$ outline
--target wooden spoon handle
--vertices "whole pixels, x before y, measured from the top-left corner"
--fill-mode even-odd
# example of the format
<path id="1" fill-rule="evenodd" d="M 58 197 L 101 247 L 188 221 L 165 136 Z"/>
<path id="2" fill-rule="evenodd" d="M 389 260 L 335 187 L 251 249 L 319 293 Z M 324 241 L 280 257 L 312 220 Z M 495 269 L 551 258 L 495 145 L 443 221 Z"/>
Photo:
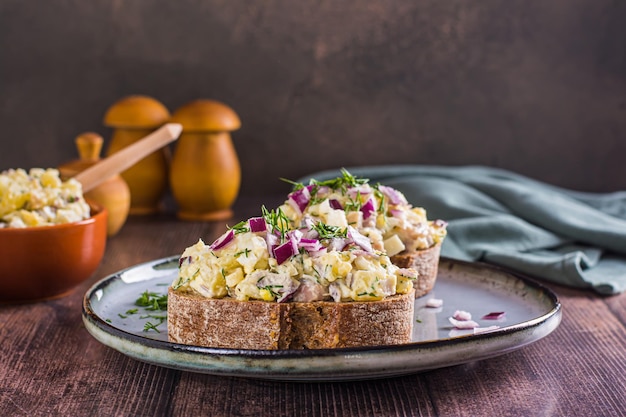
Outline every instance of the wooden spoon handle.
<path id="1" fill-rule="evenodd" d="M 177 139 L 182 130 L 182 125 L 175 123 L 168 123 L 163 126 L 149 135 L 109 156 L 73 177 L 82 184 L 83 192 L 87 192 L 100 184 L 112 176 L 120 173 L 133 165 L 151 153 Z"/>

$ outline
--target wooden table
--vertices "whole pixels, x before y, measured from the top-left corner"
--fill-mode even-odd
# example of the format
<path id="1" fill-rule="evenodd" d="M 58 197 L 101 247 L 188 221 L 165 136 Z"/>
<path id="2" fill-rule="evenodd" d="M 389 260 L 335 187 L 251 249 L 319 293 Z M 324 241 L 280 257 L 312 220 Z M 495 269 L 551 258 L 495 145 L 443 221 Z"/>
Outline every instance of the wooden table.
<path id="1" fill-rule="evenodd" d="M 109 239 L 104 260 L 94 276 L 68 296 L 55 300 L 26 305 L 0 306 L 0 416 L 272 416 L 626 416 L 626 294 L 604 298 L 587 291 L 579 291 L 551 285 L 563 304 L 563 322 L 553 333 L 533 344 L 492 359 L 401 377 L 370 381 L 331 383 L 290 383 L 223 377 L 177 371 L 136 361 L 98 342 L 85 330 L 81 318 L 81 306 L 84 293 L 95 282 L 105 276 L 138 263 L 177 254 L 201 237 L 210 242 L 225 230 L 226 222 L 200 223 L 178 221 L 172 213 L 156 216 L 131 218 L 118 235 Z M 259 213 L 261 200 L 240 198 L 235 208 L 237 221 Z M 270 207 L 276 202 L 263 201 Z"/>

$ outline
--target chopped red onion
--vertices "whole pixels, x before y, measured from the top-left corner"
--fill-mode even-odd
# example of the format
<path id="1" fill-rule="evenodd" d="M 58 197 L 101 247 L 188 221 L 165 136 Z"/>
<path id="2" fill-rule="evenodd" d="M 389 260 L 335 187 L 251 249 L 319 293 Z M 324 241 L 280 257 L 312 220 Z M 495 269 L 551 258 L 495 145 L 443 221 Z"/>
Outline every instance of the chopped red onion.
<path id="1" fill-rule="evenodd" d="M 325 254 L 328 253 L 328 249 L 322 246 L 323 247 L 319 250 L 312 251 L 314 250 L 308 251 L 309 256 L 313 258 L 316 258 Z"/>
<path id="2" fill-rule="evenodd" d="M 467 312 L 468 311 L 456 310 L 452 317 L 457 320 L 462 321 L 466 321 L 471 320 L 472 316 L 471 317 L 471 313 Z"/>
<path id="3" fill-rule="evenodd" d="M 315 231 L 314 225 L 315 227 L 315 222 L 312 218 L 308 216 L 304 216 L 302 220 L 302 223 L 304 227 L 303 233 L 303 237 L 305 238 L 312 239 L 316 239 L 320 236 L 316 229 Z"/>
<path id="4" fill-rule="evenodd" d="M 331 192 L 331 188 L 327 186 L 311 185 L 307 186 L 308 189 L 309 187 L 309 193 L 315 187 L 317 187 L 315 191 L 315 196 L 319 198 L 323 198 L 323 197 Z"/>
<path id="5" fill-rule="evenodd" d="M 458 329 L 473 329 L 479 327 L 478 323 L 475 322 L 471 320 L 457 320 L 453 317 L 449 317 L 448 319 L 453 326 Z"/>
<path id="6" fill-rule="evenodd" d="M 267 229 L 267 225 L 265 219 L 262 217 L 253 217 L 248 220 L 248 224 L 251 232 L 255 233 L 260 232 L 265 232 Z"/>
<path id="7" fill-rule="evenodd" d="M 298 253 L 297 248 L 295 251 L 292 241 L 289 241 L 277 246 L 273 249 L 274 257 L 279 265 L 287 260 L 297 253 Z"/>
<path id="8" fill-rule="evenodd" d="M 340 202 L 336 199 L 329 199 L 329 203 L 330 207 L 336 210 L 342 210 L 343 208 Z"/>
<path id="9" fill-rule="evenodd" d="M 392 205 L 409 204 L 403 194 L 393 188 L 388 186 L 381 185 L 377 188 L 389 199 L 389 201 Z"/>
<path id="10" fill-rule="evenodd" d="M 439 219 L 437 219 L 433 221 L 433 223 L 435 226 L 443 228 L 447 226 L 448 223 L 446 221 Z"/>
<path id="11" fill-rule="evenodd" d="M 319 251 L 323 249 L 323 247 L 319 240 L 315 239 L 311 239 L 303 238 L 299 240 L 299 247 L 303 248 L 308 252 L 315 252 Z"/>
<path id="12" fill-rule="evenodd" d="M 268 251 L 271 255 L 273 253 L 273 249 L 277 246 L 278 246 L 279 241 L 279 237 L 276 235 L 272 233 L 266 233 L 266 235 L 265 239 L 267 244 Z"/>
<path id="13" fill-rule="evenodd" d="M 309 203 L 310 199 L 310 188 L 313 186 L 308 186 L 292 192 L 288 196 L 289 201 L 295 203 L 295 207 L 299 209 L 300 213 L 302 213 Z"/>
<path id="14" fill-rule="evenodd" d="M 330 239 L 326 248 L 330 251 L 334 250 L 337 251 L 343 251 L 343 250 L 347 245 L 349 241 L 348 239 L 340 238 L 337 237 Z"/>
<path id="15" fill-rule="evenodd" d="M 443 299 L 431 298 L 427 300 L 425 306 L 431 308 L 438 308 L 442 306 L 443 304 Z"/>
<path id="16" fill-rule="evenodd" d="M 361 211 L 363 214 L 363 219 L 368 219 L 376 210 L 374 203 L 374 199 L 370 198 L 361 206 Z"/>
<path id="17" fill-rule="evenodd" d="M 297 251 L 299 243 L 303 236 L 303 234 L 300 230 L 296 229 L 292 230 L 287 233 L 287 236 L 289 240 L 292 244 L 295 250 Z"/>
<path id="18" fill-rule="evenodd" d="M 233 241 L 234 237 L 235 234 L 233 229 L 230 229 L 209 246 L 211 250 L 217 250 L 221 249 L 226 246 Z"/>
<path id="19" fill-rule="evenodd" d="M 483 320 L 498 320 L 504 318 L 505 314 L 505 312 L 491 312 L 482 317 Z"/>
<path id="20" fill-rule="evenodd" d="M 348 236 L 353 242 L 364 250 L 368 252 L 372 252 L 374 251 L 371 245 L 371 241 L 365 236 L 352 226 L 348 226 Z"/>
<path id="21" fill-rule="evenodd" d="M 396 209 L 392 209 L 388 211 L 390 213 L 392 217 L 398 218 L 402 217 L 404 211 Z"/>
<path id="22" fill-rule="evenodd" d="M 186 256 L 184 257 L 180 257 L 179 260 L 179 268 L 181 268 L 184 263 L 191 264 L 192 262 L 192 257 L 190 256 Z"/>
<path id="23" fill-rule="evenodd" d="M 359 195 L 364 196 L 362 195 L 367 195 L 371 194 L 371 188 L 368 184 L 363 184 L 358 186 L 349 188 L 347 191 L 347 195 L 351 198 L 354 199 Z"/>

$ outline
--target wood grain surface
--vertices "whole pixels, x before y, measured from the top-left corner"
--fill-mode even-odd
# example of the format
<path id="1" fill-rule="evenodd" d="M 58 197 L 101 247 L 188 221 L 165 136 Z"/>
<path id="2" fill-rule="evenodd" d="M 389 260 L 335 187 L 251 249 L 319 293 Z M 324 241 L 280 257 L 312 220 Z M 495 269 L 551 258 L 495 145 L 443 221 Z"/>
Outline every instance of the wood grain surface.
<path id="1" fill-rule="evenodd" d="M 261 201 L 243 198 L 237 202 L 235 218 L 231 222 L 201 223 L 178 221 L 173 214 L 131 218 L 117 236 L 110 238 L 103 263 L 92 278 L 65 298 L 32 304 L 0 306 L 0 416 L 13 416 L 349 416 L 624 416 L 626 407 L 626 294 L 604 298 L 591 293 L 550 285 L 563 303 L 563 321 L 555 331 L 544 339 L 515 351 L 487 360 L 400 377 L 368 381 L 329 383 L 290 383 L 215 376 L 177 371 L 136 361 L 101 344 L 88 334 L 81 321 L 82 297 L 90 285 L 102 277 L 138 263 L 180 253 L 200 237 L 210 241 L 222 233 L 226 225 L 258 213 Z"/>

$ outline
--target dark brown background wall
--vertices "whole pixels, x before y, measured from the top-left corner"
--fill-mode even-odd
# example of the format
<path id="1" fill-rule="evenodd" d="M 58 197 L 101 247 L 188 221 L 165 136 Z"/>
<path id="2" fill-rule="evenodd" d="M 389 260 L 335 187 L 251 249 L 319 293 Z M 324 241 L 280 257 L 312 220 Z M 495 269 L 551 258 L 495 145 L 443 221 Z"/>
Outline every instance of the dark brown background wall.
<path id="1" fill-rule="evenodd" d="M 320 169 L 343 166 L 400 163 L 460 165 L 479 164 L 505 168 L 562 186 L 591 191 L 626 190 L 626 2 L 618 0 L 480 1 L 349 0 L 345 1 L 289 0 L 188 0 L 170 1 L 114 0 L 50 0 L 42 1 L 0 0 L 0 169 L 12 167 L 54 166 L 75 157 L 73 138 L 85 130 L 95 130 L 109 137 L 100 120 L 108 106 L 127 94 L 146 94 L 159 99 L 172 110 L 195 98 L 215 98 L 232 106 L 240 115 L 244 127 L 233 135 L 243 169 L 242 192 L 253 193 L 282 190 L 285 185 L 277 177 L 295 178 Z"/>

